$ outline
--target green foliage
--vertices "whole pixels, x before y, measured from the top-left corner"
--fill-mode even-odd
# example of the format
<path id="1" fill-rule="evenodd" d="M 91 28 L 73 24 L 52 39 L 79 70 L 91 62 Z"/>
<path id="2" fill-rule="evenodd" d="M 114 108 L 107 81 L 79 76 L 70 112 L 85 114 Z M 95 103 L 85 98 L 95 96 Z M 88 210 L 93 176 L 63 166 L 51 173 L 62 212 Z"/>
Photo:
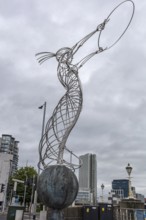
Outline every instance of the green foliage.
<path id="1" fill-rule="evenodd" d="M 11 178 L 10 176 L 9 185 L 9 194 L 12 190 L 14 186 L 14 181 L 11 179 L 16 179 L 24 181 L 24 185 L 23 183 L 17 183 L 17 190 L 16 195 L 20 196 L 19 197 L 19 200 L 22 204 L 25 190 L 26 187 L 26 192 L 25 203 L 30 203 L 31 199 L 31 197 L 33 194 L 32 192 L 34 191 L 36 183 L 37 173 L 34 167 L 28 166 L 30 167 L 26 166 L 28 167 L 22 167 L 18 170 L 17 171 Z M 10 195 L 9 196 L 10 198 Z"/>

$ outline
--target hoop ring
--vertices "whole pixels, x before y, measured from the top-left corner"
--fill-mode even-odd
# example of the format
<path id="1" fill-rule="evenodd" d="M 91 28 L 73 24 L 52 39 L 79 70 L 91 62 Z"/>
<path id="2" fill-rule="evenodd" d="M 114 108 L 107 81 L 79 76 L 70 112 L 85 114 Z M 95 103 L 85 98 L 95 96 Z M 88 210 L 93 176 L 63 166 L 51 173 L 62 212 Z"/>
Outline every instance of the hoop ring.
<path id="1" fill-rule="evenodd" d="M 118 8 L 123 4 L 127 2 L 131 2 L 132 3 L 133 11 L 132 9 L 132 14 L 128 23 L 128 24 L 122 33 L 116 41 L 108 47 L 105 49 L 110 49 L 112 47 L 120 40 L 127 30 L 132 20 L 134 15 L 135 7 L 134 2 L 131 0 L 126 0 L 122 2 L 114 8 L 105 20 L 107 20 L 108 21 L 110 17 L 114 12 L 117 8 Z M 101 30 L 100 29 L 98 40 L 98 48 L 101 48 L 100 44 L 100 40 L 102 33 L 102 31 L 105 29 Z"/>

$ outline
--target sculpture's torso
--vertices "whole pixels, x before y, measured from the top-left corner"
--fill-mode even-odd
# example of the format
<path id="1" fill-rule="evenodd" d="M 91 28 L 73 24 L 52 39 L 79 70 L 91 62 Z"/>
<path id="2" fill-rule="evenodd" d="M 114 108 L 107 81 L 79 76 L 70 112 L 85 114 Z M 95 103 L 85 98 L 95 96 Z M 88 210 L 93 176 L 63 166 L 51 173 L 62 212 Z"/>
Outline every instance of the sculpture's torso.
<path id="1" fill-rule="evenodd" d="M 57 70 L 59 80 L 66 90 L 66 91 L 65 95 L 61 98 L 58 104 L 54 110 L 52 116 L 49 120 L 46 126 L 46 130 L 47 148 L 44 157 L 50 155 L 51 155 L 51 159 L 56 159 L 57 163 L 62 164 L 64 160 L 63 157 L 64 150 L 66 149 L 66 142 L 69 135 L 72 129 L 76 123 L 80 114 L 82 107 L 82 93 L 80 81 L 78 77 L 78 70 L 76 66 L 66 62 L 59 62 Z"/>

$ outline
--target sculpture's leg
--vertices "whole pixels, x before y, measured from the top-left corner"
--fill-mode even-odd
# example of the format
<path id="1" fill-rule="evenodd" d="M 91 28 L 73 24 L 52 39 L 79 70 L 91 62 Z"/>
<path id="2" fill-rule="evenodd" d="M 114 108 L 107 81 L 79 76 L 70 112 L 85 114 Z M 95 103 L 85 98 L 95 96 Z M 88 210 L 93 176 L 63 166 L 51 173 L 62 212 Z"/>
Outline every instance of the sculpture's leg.
<path id="1" fill-rule="evenodd" d="M 64 220 L 64 215 L 63 210 L 52 209 L 50 215 L 51 216 L 47 219 L 50 220 Z"/>

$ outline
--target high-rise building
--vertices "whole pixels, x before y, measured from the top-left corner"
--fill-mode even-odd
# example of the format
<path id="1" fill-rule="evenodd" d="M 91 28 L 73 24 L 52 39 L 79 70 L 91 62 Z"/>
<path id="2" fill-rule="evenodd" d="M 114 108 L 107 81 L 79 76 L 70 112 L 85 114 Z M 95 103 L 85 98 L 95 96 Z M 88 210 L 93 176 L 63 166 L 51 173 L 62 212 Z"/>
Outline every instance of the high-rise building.
<path id="1" fill-rule="evenodd" d="M 112 183 L 112 189 L 116 192 L 124 191 L 123 192 L 124 198 L 128 197 L 129 193 L 129 180 L 127 179 L 115 179 L 117 180 L 113 180 Z M 117 196 L 119 196 L 118 194 Z"/>
<path id="2" fill-rule="evenodd" d="M 8 154 L 13 155 L 13 157 L 11 165 L 11 174 L 13 174 L 16 170 L 17 172 L 18 162 L 18 144 L 19 142 L 15 140 L 15 138 L 10 135 L 6 134 L 3 134 L 1 138 L 0 145 L 0 153 Z"/>
<path id="3" fill-rule="evenodd" d="M 81 159 L 83 164 L 82 165 L 80 169 L 79 168 L 79 194 L 81 194 L 80 192 L 89 192 L 90 194 L 90 198 L 91 204 L 93 204 L 95 205 L 97 201 L 97 164 L 96 155 L 94 154 L 89 154 L 90 153 L 80 156 L 80 160 Z"/>

